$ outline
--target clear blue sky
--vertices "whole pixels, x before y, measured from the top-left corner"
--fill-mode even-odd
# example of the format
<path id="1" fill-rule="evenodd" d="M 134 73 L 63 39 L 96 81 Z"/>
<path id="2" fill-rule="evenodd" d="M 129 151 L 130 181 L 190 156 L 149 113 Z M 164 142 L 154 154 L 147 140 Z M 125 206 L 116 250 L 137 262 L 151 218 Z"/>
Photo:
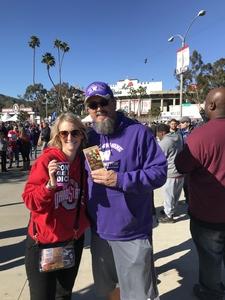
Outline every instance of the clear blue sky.
<path id="1" fill-rule="evenodd" d="M 208 11 L 206 15 L 197 19 L 193 25 L 187 38 L 191 53 L 195 49 L 200 52 L 205 63 L 214 61 L 225 56 L 225 0 L 159 0 L 155 1 L 151 0 L 56 0 L 2 0 L 0 4 L 0 94 L 12 96 L 23 95 L 27 86 L 32 84 L 32 49 L 27 45 L 31 35 L 35 35 L 39 37 L 41 44 L 37 49 L 36 66 L 36 82 L 41 82 L 45 88 L 50 89 L 51 84 L 47 76 L 46 66 L 41 63 L 42 55 L 46 52 L 51 52 L 56 58 L 56 50 L 53 46 L 54 39 L 59 39 L 68 43 L 71 49 L 66 54 L 63 67 L 63 80 L 71 85 L 77 85 L 84 87 L 92 81 L 99 80 L 114 84 L 119 80 L 127 78 L 135 78 L 141 81 L 163 81 L 163 89 L 174 89 L 177 83 L 173 75 L 176 64 L 176 50 L 181 47 L 181 42 L 178 38 L 172 43 L 168 43 L 167 39 L 173 34 L 184 34 L 193 17 L 202 9 Z M 56 67 L 50 70 L 55 81 L 57 81 Z M 148 57 L 148 63 L 144 65 L 144 59 Z"/>

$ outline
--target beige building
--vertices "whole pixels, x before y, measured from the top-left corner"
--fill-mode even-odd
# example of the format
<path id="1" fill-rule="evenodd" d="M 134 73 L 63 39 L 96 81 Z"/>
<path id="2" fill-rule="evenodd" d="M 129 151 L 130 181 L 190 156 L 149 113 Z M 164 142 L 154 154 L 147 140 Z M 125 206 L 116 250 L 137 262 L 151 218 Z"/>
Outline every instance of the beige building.
<path id="1" fill-rule="evenodd" d="M 169 110 L 169 106 L 172 105 L 174 106 L 179 104 L 179 91 L 175 90 L 170 90 L 166 91 L 162 89 L 162 81 L 156 82 L 140 82 L 136 79 L 126 79 L 118 81 L 115 85 L 110 85 L 111 88 L 117 101 L 117 109 L 125 110 L 128 113 L 133 112 L 138 115 L 143 115 L 148 114 L 149 110 L 154 106 L 160 107 L 160 111 L 165 111 Z M 136 97 L 131 97 L 130 89 L 137 90 L 141 87 L 147 90 L 145 95 L 138 97 L 138 92 Z"/>

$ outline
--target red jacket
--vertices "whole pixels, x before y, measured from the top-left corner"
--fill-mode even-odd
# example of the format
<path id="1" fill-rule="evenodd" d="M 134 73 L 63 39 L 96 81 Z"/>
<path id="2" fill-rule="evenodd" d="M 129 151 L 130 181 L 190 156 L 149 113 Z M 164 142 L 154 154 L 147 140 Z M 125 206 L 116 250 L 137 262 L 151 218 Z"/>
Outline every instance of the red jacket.
<path id="1" fill-rule="evenodd" d="M 11 129 L 13 130 L 9 130 L 8 135 L 8 144 L 9 148 L 12 148 L 10 149 L 15 150 L 17 146 L 17 142 L 19 134 L 19 132 L 15 130 Z"/>
<path id="2" fill-rule="evenodd" d="M 58 187 L 54 190 L 50 190 L 46 188 L 46 185 L 49 180 L 48 169 L 48 163 L 55 158 L 58 161 L 68 161 L 64 153 L 58 148 L 51 147 L 46 149 L 41 156 L 37 159 L 33 165 L 22 195 L 24 201 L 31 214 L 28 230 L 29 235 L 34 238 L 36 230 L 37 235 L 36 235 L 38 242 L 45 244 L 49 243 L 66 241 L 75 238 L 79 238 L 89 226 L 89 222 L 86 213 L 86 199 L 87 195 L 86 176 L 83 176 L 83 195 L 81 200 L 81 204 L 79 222 L 79 227 L 78 231 L 74 231 L 74 227 L 77 210 L 76 208 L 80 190 L 81 165 L 79 156 L 77 156 L 74 162 L 70 166 L 69 176 L 70 178 L 69 183 L 65 188 L 61 187 Z"/>

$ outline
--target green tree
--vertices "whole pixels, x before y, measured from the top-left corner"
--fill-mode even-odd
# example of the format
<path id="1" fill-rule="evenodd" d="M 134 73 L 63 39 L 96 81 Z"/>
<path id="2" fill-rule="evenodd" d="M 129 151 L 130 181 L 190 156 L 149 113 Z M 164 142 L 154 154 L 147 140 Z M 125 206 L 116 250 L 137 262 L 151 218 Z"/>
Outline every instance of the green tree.
<path id="1" fill-rule="evenodd" d="M 216 87 L 225 86 L 225 58 L 222 58 L 213 63 L 212 68 L 211 84 L 213 88 Z"/>
<path id="2" fill-rule="evenodd" d="M 138 98 L 138 116 L 140 116 L 141 107 L 140 109 L 141 100 L 145 95 L 146 97 L 146 91 L 147 87 L 140 86 L 136 89 L 135 90 L 132 86 L 129 90 L 129 93 L 132 99 L 133 98 Z"/>
<path id="3" fill-rule="evenodd" d="M 71 96 L 71 100 L 69 104 L 67 109 L 72 112 L 78 115 L 83 115 L 84 113 L 85 108 L 84 103 L 84 93 L 80 87 L 76 87 L 70 86 L 69 92 Z"/>
<path id="4" fill-rule="evenodd" d="M 153 105 L 151 109 L 149 110 L 150 118 L 150 119 L 154 119 L 159 117 L 160 113 L 160 107 L 156 106 Z"/>
<path id="5" fill-rule="evenodd" d="M 29 120 L 29 114 L 27 112 L 21 111 L 20 111 L 18 115 L 18 122 L 22 124 L 28 120 Z"/>
<path id="6" fill-rule="evenodd" d="M 83 92 L 80 88 L 72 86 L 65 82 L 60 85 L 61 91 L 62 107 L 62 111 L 71 111 L 79 115 L 83 112 L 84 108 L 84 99 Z M 51 89 L 49 93 L 51 97 L 51 98 L 55 98 L 56 91 L 53 87 L 53 89 Z M 58 90 L 59 85 L 56 85 L 56 89 Z"/>
<path id="7" fill-rule="evenodd" d="M 35 80 L 36 64 L 36 47 L 39 47 L 40 45 L 40 41 L 38 37 L 36 36 L 31 36 L 29 42 L 28 41 L 29 46 L 33 49 L 33 85 L 35 85 Z"/>
<path id="8" fill-rule="evenodd" d="M 190 66 L 188 70 L 184 74 L 184 88 L 183 88 L 186 99 L 192 102 L 199 103 L 204 102 L 206 96 L 210 89 L 217 88 L 215 87 L 225 86 L 225 58 L 221 58 L 213 63 L 204 63 L 200 54 L 195 49 L 190 57 Z M 178 81 L 179 81 L 179 75 L 175 75 Z"/>
<path id="9" fill-rule="evenodd" d="M 37 113 L 42 117 L 46 116 L 45 115 L 45 110 L 43 105 L 44 105 L 46 101 L 45 97 L 47 93 L 47 91 L 40 82 L 39 84 L 31 85 L 29 85 L 26 89 L 25 93 L 23 96 L 24 99 L 32 103 L 32 107 L 33 107 L 35 112 Z"/>

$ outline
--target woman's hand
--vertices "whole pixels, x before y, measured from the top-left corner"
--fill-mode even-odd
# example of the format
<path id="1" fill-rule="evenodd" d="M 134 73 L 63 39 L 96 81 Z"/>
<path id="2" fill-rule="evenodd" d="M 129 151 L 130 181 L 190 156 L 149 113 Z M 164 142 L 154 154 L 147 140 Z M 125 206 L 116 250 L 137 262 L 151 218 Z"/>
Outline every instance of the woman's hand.
<path id="1" fill-rule="evenodd" d="M 57 160 L 51 160 L 48 165 L 48 169 L 50 181 L 51 186 L 56 186 L 57 181 L 56 180 L 56 174 L 58 167 Z"/>

